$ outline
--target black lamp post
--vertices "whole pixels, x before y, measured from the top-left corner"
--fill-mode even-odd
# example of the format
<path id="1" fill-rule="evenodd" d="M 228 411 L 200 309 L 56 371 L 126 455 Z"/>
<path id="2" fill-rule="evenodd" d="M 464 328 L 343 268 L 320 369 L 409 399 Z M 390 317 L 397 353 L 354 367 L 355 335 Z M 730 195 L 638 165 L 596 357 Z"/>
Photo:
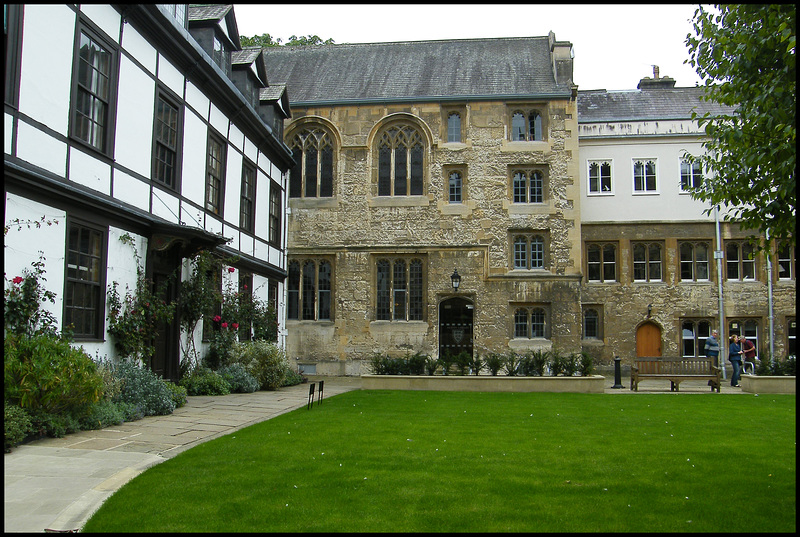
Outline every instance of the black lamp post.
<path id="1" fill-rule="evenodd" d="M 451 281 L 454 292 L 458 292 L 458 289 L 461 281 L 461 277 L 458 273 L 456 268 L 453 273 L 450 278 L 451 278 Z"/>

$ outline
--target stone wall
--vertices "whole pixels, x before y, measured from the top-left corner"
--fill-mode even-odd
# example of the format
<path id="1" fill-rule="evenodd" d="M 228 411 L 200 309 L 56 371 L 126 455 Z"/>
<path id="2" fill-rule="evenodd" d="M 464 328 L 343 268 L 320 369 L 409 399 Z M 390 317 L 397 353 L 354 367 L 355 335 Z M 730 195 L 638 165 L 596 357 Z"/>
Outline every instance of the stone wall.
<path id="1" fill-rule="evenodd" d="M 513 303 L 532 303 L 548 305 L 550 340 L 543 343 L 572 351 L 580 350 L 579 262 L 581 253 L 577 156 L 577 116 L 574 101 L 536 102 L 546 110 L 547 139 L 540 142 L 508 142 L 510 112 L 505 102 L 369 106 L 293 109 L 293 122 L 287 126 L 287 141 L 299 129 L 312 124 L 325 126 L 339 143 L 335 157 L 334 198 L 294 199 L 289 200 L 288 236 L 289 258 L 331 255 L 334 269 L 333 321 L 288 321 L 287 353 L 302 363 L 316 363 L 318 374 L 358 374 L 359 362 L 378 352 L 398 355 L 420 352 L 435 356 L 438 352 L 438 303 L 454 294 L 449 277 L 456 268 L 463 279 L 458 294 L 474 301 L 474 340 L 476 352 L 507 352 L 513 335 Z M 422 196 L 377 196 L 376 134 L 390 121 L 406 122 L 417 127 L 427 139 L 425 189 Z M 378 255 L 417 255 L 425 261 L 425 321 L 375 321 L 375 264 Z M 547 236 L 546 270 L 512 271 L 511 230 L 535 230 Z M 511 166 L 541 165 L 547 171 L 544 204 L 512 204 Z M 447 197 L 447 175 L 452 168 L 464 171 L 464 203 L 450 204 Z M 446 143 L 446 112 L 456 108 L 462 115 L 464 142 Z"/>

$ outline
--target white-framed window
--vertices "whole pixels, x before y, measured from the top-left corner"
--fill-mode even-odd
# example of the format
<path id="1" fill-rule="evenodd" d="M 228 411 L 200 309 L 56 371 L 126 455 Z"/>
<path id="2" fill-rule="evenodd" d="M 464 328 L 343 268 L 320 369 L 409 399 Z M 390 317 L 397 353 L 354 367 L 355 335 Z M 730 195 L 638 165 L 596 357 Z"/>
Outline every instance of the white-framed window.
<path id="1" fill-rule="evenodd" d="M 755 248 L 746 240 L 741 241 L 726 241 L 725 246 L 726 266 L 727 280 L 744 281 L 752 281 L 756 279 Z"/>
<path id="2" fill-rule="evenodd" d="M 657 173 L 657 160 L 652 157 L 647 159 L 633 159 L 633 190 L 634 194 L 658 194 Z"/>
<path id="3" fill-rule="evenodd" d="M 678 244 L 680 259 L 680 275 L 681 281 L 709 281 L 709 255 L 711 251 L 711 243 L 702 241 L 685 241 Z"/>
<path id="4" fill-rule="evenodd" d="M 682 356 L 687 357 L 699 357 L 705 355 L 705 341 L 710 335 L 712 326 L 710 321 L 703 319 L 690 319 L 686 318 L 681 320 L 682 342 Z"/>
<path id="5" fill-rule="evenodd" d="M 663 253 L 664 247 L 662 243 L 657 242 L 645 243 L 647 242 L 632 243 L 633 259 L 633 280 L 637 282 L 655 282 L 662 281 L 663 267 Z"/>
<path id="6" fill-rule="evenodd" d="M 550 332 L 549 308 L 543 305 L 522 305 L 514 307 L 513 320 L 513 334 L 515 339 L 533 339 L 535 338 L 548 339 Z"/>
<path id="7" fill-rule="evenodd" d="M 608 159 L 600 160 L 588 161 L 588 195 L 610 195 L 614 194 L 612 176 L 612 161 Z"/>
<path id="8" fill-rule="evenodd" d="M 537 233 L 520 233 L 513 236 L 513 269 L 521 270 L 544 269 L 546 264 L 546 235 Z"/>
<path id="9" fill-rule="evenodd" d="M 682 160 L 680 166 L 681 180 L 681 192 L 688 192 L 689 187 L 698 188 L 702 185 L 703 180 L 701 164 L 698 162 L 690 162 L 687 160 Z"/>

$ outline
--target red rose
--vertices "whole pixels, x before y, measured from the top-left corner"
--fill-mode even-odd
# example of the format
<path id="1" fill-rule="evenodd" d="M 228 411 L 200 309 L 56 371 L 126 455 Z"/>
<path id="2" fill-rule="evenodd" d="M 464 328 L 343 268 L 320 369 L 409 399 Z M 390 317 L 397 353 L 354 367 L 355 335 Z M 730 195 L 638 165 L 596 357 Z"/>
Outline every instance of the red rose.
<path id="1" fill-rule="evenodd" d="M 228 270 L 229 273 L 233 273 L 235 270 L 235 268 L 233 267 L 229 267 Z"/>
<path id="2" fill-rule="evenodd" d="M 228 324 L 225 322 L 224 321 L 221 325 L 222 328 L 227 328 Z"/>
<path id="3" fill-rule="evenodd" d="M 212 320 L 215 322 L 219 322 L 221 319 L 222 318 L 219 315 L 215 316 Z"/>
<path id="4" fill-rule="evenodd" d="M 18 284 L 22 283 L 23 279 L 22 277 L 18 276 L 14 278 L 13 281 L 14 284 Z"/>
<path id="5" fill-rule="evenodd" d="M 232 325 L 231 325 L 233 329 L 238 329 L 239 325 L 238 323 L 232 323 Z"/>

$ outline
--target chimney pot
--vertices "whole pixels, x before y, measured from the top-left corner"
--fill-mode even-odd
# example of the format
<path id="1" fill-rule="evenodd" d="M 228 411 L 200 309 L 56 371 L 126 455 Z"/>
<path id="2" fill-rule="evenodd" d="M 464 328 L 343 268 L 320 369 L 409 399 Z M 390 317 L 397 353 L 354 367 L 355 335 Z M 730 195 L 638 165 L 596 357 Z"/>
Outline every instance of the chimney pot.
<path id="1" fill-rule="evenodd" d="M 653 77 L 654 79 L 658 79 L 659 77 L 659 68 L 657 65 L 653 65 Z"/>

